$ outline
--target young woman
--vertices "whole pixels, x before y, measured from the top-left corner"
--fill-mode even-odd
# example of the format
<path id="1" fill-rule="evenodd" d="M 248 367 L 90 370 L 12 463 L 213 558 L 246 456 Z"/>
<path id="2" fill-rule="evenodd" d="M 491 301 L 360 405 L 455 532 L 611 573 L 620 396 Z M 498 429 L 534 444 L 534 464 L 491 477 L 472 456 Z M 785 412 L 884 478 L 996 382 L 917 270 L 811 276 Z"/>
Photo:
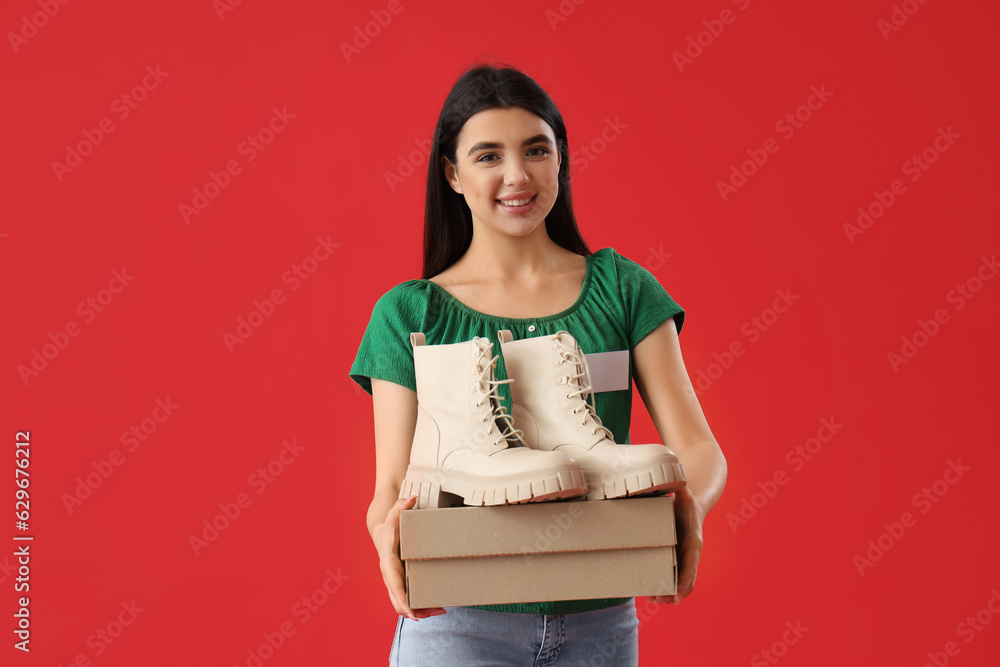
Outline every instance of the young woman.
<path id="1" fill-rule="evenodd" d="M 374 398 L 377 485 L 366 519 L 390 599 L 400 616 L 390 658 L 391 665 L 637 665 L 637 619 L 632 598 L 414 610 L 407 607 L 398 544 L 398 513 L 414 506 L 415 497 L 396 499 L 408 464 L 417 413 L 411 332 L 424 332 L 427 345 L 465 342 L 478 335 L 495 342 L 499 329 L 511 330 L 515 340 L 568 331 L 586 353 L 630 349 L 632 376 L 662 441 L 676 453 L 686 474 L 687 485 L 675 494 L 679 565 L 678 593 L 651 599 L 676 604 L 693 591 L 702 545 L 702 522 L 723 491 L 727 474 L 725 459 L 705 419 L 684 365 L 678 340 L 685 313 L 647 270 L 608 247 L 592 254 L 578 231 L 571 200 L 567 132 L 560 113 L 548 95 L 528 75 L 509 67 L 475 66 L 465 71 L 448 94 L 437 124 L 430 157 L 425 216 L 423 277 L 398 284 L 378 300 L 350 374 Z M 595 412 L 622 444 L 628 442 L 632 394 L 631 390 L 596 393 Z"/>

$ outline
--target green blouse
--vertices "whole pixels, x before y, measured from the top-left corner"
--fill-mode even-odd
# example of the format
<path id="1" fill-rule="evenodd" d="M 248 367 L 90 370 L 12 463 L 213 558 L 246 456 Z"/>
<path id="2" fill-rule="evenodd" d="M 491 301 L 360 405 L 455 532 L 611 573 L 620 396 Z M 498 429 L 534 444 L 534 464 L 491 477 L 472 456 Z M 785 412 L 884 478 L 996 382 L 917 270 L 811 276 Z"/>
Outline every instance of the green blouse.
<path id="1" fill-rule="evenodd" d="M 470 309 L 437 284 L 425 279 L 405 281 L 385 293 L 376 303 L 350 372 L 351 378 L 370 394 L 372 377 L 390 381 L 416 391 L 413 354 L 409 339 L 410 332 L 424 332 L 427 345 L 459 343 L 480 335 L 494 341 L 494 354 L 500 354 L 497 331 L 509 328 L 515 340 L 567 331 L 575 338 L 585 354 L 631 349 L 661 324 L 673 316 L 679 333 L 683 325 L 685 313 L 648 270 L 610 248 L 604 248 L 587 257 L 584 284 L 577 301 L 565 311 L 543 317 L 517 319 L 493 316 Z M 628 443 L 632 400 L 631 389 L 596 393 L 593 401 L 598 415 L 620 443 Z M 627 602 L 628 598 L 615 598 L 481 606 L 476 609 L 555 615 L 594 610 Z M 498 391 L 509 413 L 511 409 L 508 385 L 499 385 Z M 507 378 L 501 355 L 495 370 L 497 379 Z"/>

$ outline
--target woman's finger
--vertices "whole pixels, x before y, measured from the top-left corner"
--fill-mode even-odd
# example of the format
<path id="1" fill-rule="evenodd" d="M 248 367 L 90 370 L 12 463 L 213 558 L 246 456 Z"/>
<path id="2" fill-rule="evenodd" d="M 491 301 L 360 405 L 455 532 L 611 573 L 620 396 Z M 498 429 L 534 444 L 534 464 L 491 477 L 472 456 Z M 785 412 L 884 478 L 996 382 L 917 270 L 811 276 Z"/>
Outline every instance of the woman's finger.
<path id="1" fill-rule="evenodd" d="M 404 566 L 399 557 L 399 534 L 398 525 L 400 512 L 406 509 L 410 509 L 416 503 L 416 495 L 411 497 L 398 499 L 387 514 L 382 533 L 379 551 L 384 583 L 390 595 L 390 598 L 397 613 L 415 620 L 420 616 L 407 605 L 404 578 Z"/>

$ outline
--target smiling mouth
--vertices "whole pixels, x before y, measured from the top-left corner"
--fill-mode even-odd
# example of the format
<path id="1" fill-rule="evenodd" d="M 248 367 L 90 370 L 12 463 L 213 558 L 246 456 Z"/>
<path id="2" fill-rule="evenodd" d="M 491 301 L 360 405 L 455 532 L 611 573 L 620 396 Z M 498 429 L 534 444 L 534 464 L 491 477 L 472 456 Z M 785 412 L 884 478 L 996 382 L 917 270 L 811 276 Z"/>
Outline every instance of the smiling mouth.
<path id="1" fill-rule="evenodd" d="M 502 200 L 498 199 L 494 200 L 501 204 L 507 206 L 514 207 L 523 206 L 533 201 L 536 196 L 537 198 L 537 193 L 531 197 L 526 199 L 508 200 Z"/>

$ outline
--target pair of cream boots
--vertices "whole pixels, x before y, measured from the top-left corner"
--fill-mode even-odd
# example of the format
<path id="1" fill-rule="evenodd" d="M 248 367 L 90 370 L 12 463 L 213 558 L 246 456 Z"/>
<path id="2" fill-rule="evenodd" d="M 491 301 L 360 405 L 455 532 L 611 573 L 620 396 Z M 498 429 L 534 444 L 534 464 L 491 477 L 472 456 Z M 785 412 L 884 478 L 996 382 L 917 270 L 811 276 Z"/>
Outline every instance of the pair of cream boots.
<path id="1" fill-rule="evenodd" d="M 586 396 L 591 392 L 585 358 L 574 338 L 566 332 L 514 341 L 509 330 L 498 332 L 509 380 L 495 380 L 494 369 L 499 356 L 493 356 L 493 344 L 483 336 L 462 343 L 427 346 L 423 333 L 410 334 L 414 352 L 418 412 L 409 465 L 398 497 L 417 496 L 416 509 L 451 506 L 460 498 L 468 505 L 499 505 L 555 500 L 586 495 L 588 500 L 667 493 L 685 486 L 685 478 L 677 457 L 663 444 L 616 445 L 612 432 L 603 426 Z M 512 413 L 507 415 L 496 390 L 499 384 L 511 383 Z"/>

